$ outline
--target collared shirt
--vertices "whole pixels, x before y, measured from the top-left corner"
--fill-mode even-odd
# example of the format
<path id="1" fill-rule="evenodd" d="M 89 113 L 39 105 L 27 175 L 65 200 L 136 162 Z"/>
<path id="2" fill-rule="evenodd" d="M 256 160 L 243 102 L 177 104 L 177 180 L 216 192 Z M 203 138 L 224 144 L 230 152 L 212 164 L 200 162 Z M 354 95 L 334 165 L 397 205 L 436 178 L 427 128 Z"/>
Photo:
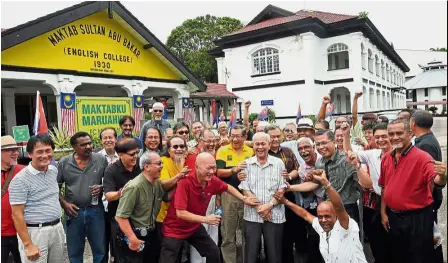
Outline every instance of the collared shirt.
<path id="1" fill-rule="evenodd" d="M 120 197 L 116 215 L 121 218 L 128 218 L 131 222 L 133 227 L 148 227 L 154 229 L 155 227 L 155 220 L 160 208 L 162 200 L 166 193 L 165 193 L 159 180 L 155 180 L 153 185 L 142 173 L 127 183 L 123 190 L 122 196 Z"/>
<path id="2" fill-rule="evenodd" d="M 339 220 L 336 221 L 331 231 L 326 233 L 320 225 L 317 217 L 315 217 L 312 222 L 312 226 L 316 231 L 320 238 L 319 249 L 326 263 L 367 263 L 361 242 L 359 238 L 359 228 L 356 222 L 350 218 L 349 221 L 348 229 L 344 229 L 340 224 Z"/>
<path id="3" fill-rule="evenodd" d="M 355 140 L 356 138 L 360 138 L 363 142 L 365 144 L 367 144 L 368 143 L 364 135 L 364 133 L 362 129 L 362 124 L 358 120 L 357 123 L 352 127 L 350 131 L 351 137 L 351 144 L 355 144 Z"/>
<path id="4" fill-rule="evenodd" d="M 139 160 L 137 160 L 137 164 L 133 167 L 132 171 L 127 170 L 122 163 L 120 159 L 114 163 L 108 166 L 105 170 L 104 174 L 103 189 L 104 193 L 115 192 L 124 187 L 129 181 L 133 179 L 141 173 L 141 170 L 139 164 Z M 114 218 L 115 216 L 119 201 L 120 200 L 116 200 L 108 203 L 109 218 Z"/>
<path id="5" fill-rule="evenodd" d="M 305 193 L 305 195 L 299 192 L 292 192 L 296 195 L 296 200 L 300 200 L 300 206 L 307 208 L 315 209 L 316 208 L 318 203 L 320 203 L 323 199 L 325 191 L 324 191 L 322 186 L 320 186 L 312 192 Z M 301 182 L 304 182 L 307 174 L 311 171 L 315 169 L 316 168 L 305 163 L 304 164 L 300 166 L 298 171 Z"/>
<path id="6" fill-rule="evenodd" d="M 138 146 L 139 149 L 143 149 L 143 143 L 142 143 L 144 140 L 142 142 L 141 138 L 134 136 L 131 138 L 135 139 L 138 145 Z M 120 134 L 117 138 L 117 141 L 122 140 L 120 139 L 127 138 L 122 135 L 124 134 Z"/>
<path id="7" fill-rule="evenodd" d="M 104 155 L 105 156 L 107 161 L 109 165 L 113 162 L 117 161 L 119 158 L 118 154 L 115 152 L 114 151 L 114 156 L 112 157 L 109 156 L 104 148 L 102 150 L 97 153 Z M 108 212 L 108 202 L 105 197 L 105 193 L 103 192 L 102 200 L 104 207 L 105 212 Z M 104 184 L 104 177 L 103 179 L 103 186 Z"/>
<path id="8" fill-rule="evenodd" d="M 14 224 L 12 218 L 12 211 L 9 198 L 9 192 L 7 187 L 4 194 L 1 198 L 1 236 L 15 236 L 16 232 Z M 10 169 L 5 171 L 3 169 L 1 172 L 1 186 L 3 186 L 9 174 L 12 167 Z M 14 166 L 14 170 L 12 174 L 13 179 L 21 170 L 26 167 L 18 164 Z"/>
<path id="9" fill-rule="evenodd" d="M 59 187 L 57 181 L 58 172 L 56 167 L 49 165 L 46 172 L 36 170 L 30 163 L 27 167 L 23 169 L 14 177 L 9 186 L 10 202 L 11 205 L 24 205 L 24 217 L 27 224 L 37 224 L 51 222 L 61 217 L 61 207 L 59 201 Z"/>
<path id="10" fill-rule="evenodd" d="M 170 157 L 164 157 L 166 156 L 160 158 L 163 163 L 163 167 L 160 173 L 160 177 L 159 180 L 168 180 L 174 177 L 179 173 L 181 172 L 183 168 L 182 166 L 175 163 Z M 162 202 L 160 210 L 157 216 L 156 221 L 162 223 L 167 215 L 167 211 L 170 205 L 170 202 Z"/>
<path id="11" fill-rule="evenodd" d="M 150 120 L 145 123 L 144 124 L 140 130 L 140 139 L 143 143 L 145 140 L 146 133 L 149 128 L 150 127 L 154 127 L 160 130 L 160 131 L 163 137 L 165 135 L 166 129 L 171 128 L 171 124 L 167 121 L 163 119 L 159 120 L 155 120 L 153 119 L 151 120 Z"/>
<path id="12" fill-rule="evenodd" d="M 185 210 L 196 215 L 205 216 L 209 204 L 212 196 L 222 193 L 228 189 L 228 185 L 215 176 L 210 180 L 204 188 L 202 186 L 198 181 L 196 174 L 192 174 L 178 182 L 177 188 L 172 200 L 166 217 L 163 224 L 163 235 L 166 237 L 170 237 L 180 239 L 185 239 L 192 235 L 197 230 L 201 224 L 199 223 L 188 222 L 177 217 L 176 210 Z"/>
<path id="13" fill-rule="evenodd" d="M 442 154 L 440 145 L 438 141 L 432 132 L 429 132 L 425 134 L 418 137 L 416 137 L 414 146 L 426 152 L 431 155 L 434 160 L 442 162 Z"/>
<path id="14" fill-rule="evenodd" d="M 413 210 L 427 207 L 433 203 L 433 199 L 430 187 L 430 183 L 436 175 L 434 168 L 432 157 L 427 153 L 417 148 L 411 144 L 402 152 L 398 162 L 395 158 L 395 150 L 390 153 L 385 155 L 382 159 L 380 176 L 378 184 L 384 188 L 384 199 L 388 207 L 394 210 L 403 211 Z"/>
<path id="15" fill-rule="evenodd" d="M 360 197 L 360 187 L 358 181 L 358 175 L 356 170 L 347 160 L 345 155 L 343 151 L 336 150 L 332 157 L 326 160 L 324 157 L 319 158 L 316 163 L 316 169 L 321 169 L 325 170 L 328 178 L 334 189 L 338 192 L 341 197 L 342 201 L 344 205 L 351 204 L 355 204 Z"/>
<path id="16" fill-rule="evenodd" d="M 378 183 L 379 177 L 380 177 L 381 167 L 382 150 L 378 149 L 371 149 L 373 150 L 361 151 L 357 153 L 360 163 L 368 165 L 369 169 L 369 174 L 371 179 L 373 183 L 373 189 L 377 195 L 381 195 L 381 188 Z"/>
<path id="17" fill-rule="evenodd" d="M 282 147 L 280 146 L 276 152 L 269 150 L 268 154 L 272 156 L 276 157 L 282 160 L 288 173 L 290 173 L 294 170 L 298 171 L 299 167 L 299 165 L 295 156 L 292 150 L 286 147 Z M 285 199 L 286 197 L 289 201 L 297 203 L 296 202 L 296 193 L 301 194 L 298 192 L 286 192 L 285 195 Z M 287 179 L 287 180 L 291 185 L 299 183 L 301 181 L 296 178 L 296 179 L 291 180 Z"/>
<path id="18" fill-rule="evenodd" d="M 242 190 L 250 191 L 259 200 L 262 205 L 270 202 L 277 191 L 286 187 L 284 179 L 281 174 L 282 170 L 286 168 L 281 159 L 268 155 L 265 165 L 261 165 L 258 161 L 256 156 L 246 159 L 247 167 L 244 171 L 246 172 L 247 176 L 246 180 L 242 181 L 239 187 Z M 244 220 L 251 222 L 263 223 L 264 219 L 259 215 L 256 208 L 244 205 Z M 271 223 L 285 223 L 285 209 L 283 204 L 278 204 L 272 208 L 272 218 Z"/>
<path id="19" fill-rule="evenodd" d="M 297 140 L 293 140 L 291 141 L 287 141 L 280 143 L 281 147 L 285 147 L 291 149 L 296 157 L 297 161 L 298 161 L 299 165 L 303 165 L 305 162 L 301 156 L 300 155 L 298 149 L 298 145 Z M 315 149 L 315 153 L 316 153 L 318 158 L 322 156 L 317 152 L 317 149 Z"/>
<path id="20" fill-rule="evenodd" d="M 216 155 L 216 164 L 218 169 L 228 169 L 237 166 L 243 161 L 253 156 L 254 152 L 253 149 L 245 145 L 244 145 L 242 150 L 239 155 L 236 150 L 233 149 L 232 144 L 220 147 Z M 237 173 L 233 173 L 230 177 L 220 179 L 236 188 L 237 188 L 240 183 L 237 177 Z"/>
<path id="21" fill-rule="evenodd" d="M 106 158 L 102 155 L 97 153 L 92 153 L 84 170 L 80 169 L 74 157 L 75 153 L 72 154 L 64 157 L 58 162 L 58 173 L 57 182 L 61 184 L 65 183 L 65 195 L 64 197 L 67 202 L 72 203 L 79 207 L 83 207 L 90 206 L 92 197 L 89 186 L 96 185 L 101 185 L 105 170 L 108 165 Z M 102 207 L 102 203 L 100 203 Z"/>

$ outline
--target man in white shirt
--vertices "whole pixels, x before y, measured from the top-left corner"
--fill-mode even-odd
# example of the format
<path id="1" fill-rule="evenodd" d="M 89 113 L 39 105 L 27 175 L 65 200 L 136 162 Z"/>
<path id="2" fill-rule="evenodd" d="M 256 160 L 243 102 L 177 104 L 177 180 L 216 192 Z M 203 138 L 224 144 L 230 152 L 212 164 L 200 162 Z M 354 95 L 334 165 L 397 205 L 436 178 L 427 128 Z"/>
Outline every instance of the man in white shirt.
<path id="1" fill-rule="evenodd" d="M 294 212 L 310 223 L 320 236 L 320 251 L 325 261 L 329 263 L 367 263 L 359 237 L 359 229 L 357 224 L 354 220 L 350 218 L 348 214 L 345 210 L 341 198 L 326 177 L 324 170 L 315 170 L 313 174 L 313 179 L 321 184 L 329 196 L 330 201 L 325 201 L 319 204 L 317 211 L 318 217 L 314 216 L 304 209 L 289 201 L 280 193 L 275 194 L 276 199 Z"/>

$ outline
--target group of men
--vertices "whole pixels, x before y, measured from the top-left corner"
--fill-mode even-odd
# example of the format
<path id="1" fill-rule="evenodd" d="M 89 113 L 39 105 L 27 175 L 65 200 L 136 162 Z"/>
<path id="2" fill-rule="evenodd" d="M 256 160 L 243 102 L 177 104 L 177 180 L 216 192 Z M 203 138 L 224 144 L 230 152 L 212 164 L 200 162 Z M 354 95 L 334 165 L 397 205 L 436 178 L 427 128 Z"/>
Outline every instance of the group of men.
<path id="1" fill-rule="evenodd" d="M 363 93 L 357 93 L 354 97 L 351 120 L 337 116 L 333 131 L 324 119 L 329 97 L 324 97 L 316 122 L 303 118 L 282 128 L 257 119 L 250 124 L 248 116 L 251 101 L 246 101 L 243 125 L 236 125 L 228 129 L 226 123 L 220 123 L 217 130 L 210 130 L 207 123 L 195 122 L 190 126 L 180 121 L 172 128 L 162 117 L 164 109 L 160 102 L 153 105 L 153 119 L 142 126 L 140 136 L 133 136 L 134 119 L 128 115 L 119 120 L 122 134 L 118 135 L 114 128 L 105 128 L 100 133 L 103 149 L 94 152 L 91 135 L 81 131 L 73 135 L 70 141 L 74 152 L 60 160 L 56 167 L 51 164 L 55 146 L 48 135 L 33 135 L 25 147 L 32 161 L 28 166 L 17 165 L 19 147 L 11 136 L 2 136 L 2 263 L 12 253 L 16 262 L 63 262 L 63 253 L 66 242 L 70 263 L 83 262 L 85 239 L 89 241 L 94 262 L 149 262 L 176 263 L 181 262 L 238 263 L 237 232 L 242 229 L 243 263 L 259 263 L 263 256 L 268 263 L 318 262 L 367 262 L 362 245 L 368 240 L 376 262 L 443 262 L 442 249 L 434 235 L 434 226 L 437 221 L 437 211 L 441 204 L 441 190 L 446 184 L 446 165 L 442 164 L 440 146 L 431 131 L 433 117 L 428 111 L 404 109 L 393 122 L 368 112 L 358 121 L 357 100 Z M 61 222 L 61 206 L 65 214 Z"/>

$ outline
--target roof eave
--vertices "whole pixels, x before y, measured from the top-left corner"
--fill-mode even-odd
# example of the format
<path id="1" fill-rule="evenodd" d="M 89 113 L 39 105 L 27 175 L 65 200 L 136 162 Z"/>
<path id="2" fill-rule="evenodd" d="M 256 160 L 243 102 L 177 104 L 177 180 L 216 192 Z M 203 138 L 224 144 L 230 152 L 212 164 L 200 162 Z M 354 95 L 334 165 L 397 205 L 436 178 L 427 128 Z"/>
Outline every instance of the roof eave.
<path id="1" fill-rule="evenodd" d="M 278 15 L 278 17 L 285 17 L 289 16 L 294 15 L 294 12 L 289 11 L 275 6 L 270 4 L 265 8 L 245 26 L 250 25 L 256 24 L 264 20 L 261 20 L 267 15 L 271 13 L 274 13 Z"/>

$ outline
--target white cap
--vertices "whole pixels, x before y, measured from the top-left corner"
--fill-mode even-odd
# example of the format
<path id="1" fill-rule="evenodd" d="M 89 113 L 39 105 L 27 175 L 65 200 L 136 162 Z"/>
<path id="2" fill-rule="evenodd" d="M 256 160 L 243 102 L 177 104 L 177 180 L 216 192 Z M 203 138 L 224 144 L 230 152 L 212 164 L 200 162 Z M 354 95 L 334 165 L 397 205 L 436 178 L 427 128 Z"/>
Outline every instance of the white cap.
<path id="1" fill-rule="evenodd" d="M 158 102 L 157 102 L 153 104 L 152 109 L 158 108 L 162 108 L 160 109 L 164 110 L 164 105 L 162 103 Z"/>
<path id="2" fill-rule="evenodd" d="M 314 129 L 313 126 L 313 121 L 311 119 L 307 118 L 301 118 L 298 123 L 297 126 L 298 130 L 299 129 L 303 128 Z"/>

